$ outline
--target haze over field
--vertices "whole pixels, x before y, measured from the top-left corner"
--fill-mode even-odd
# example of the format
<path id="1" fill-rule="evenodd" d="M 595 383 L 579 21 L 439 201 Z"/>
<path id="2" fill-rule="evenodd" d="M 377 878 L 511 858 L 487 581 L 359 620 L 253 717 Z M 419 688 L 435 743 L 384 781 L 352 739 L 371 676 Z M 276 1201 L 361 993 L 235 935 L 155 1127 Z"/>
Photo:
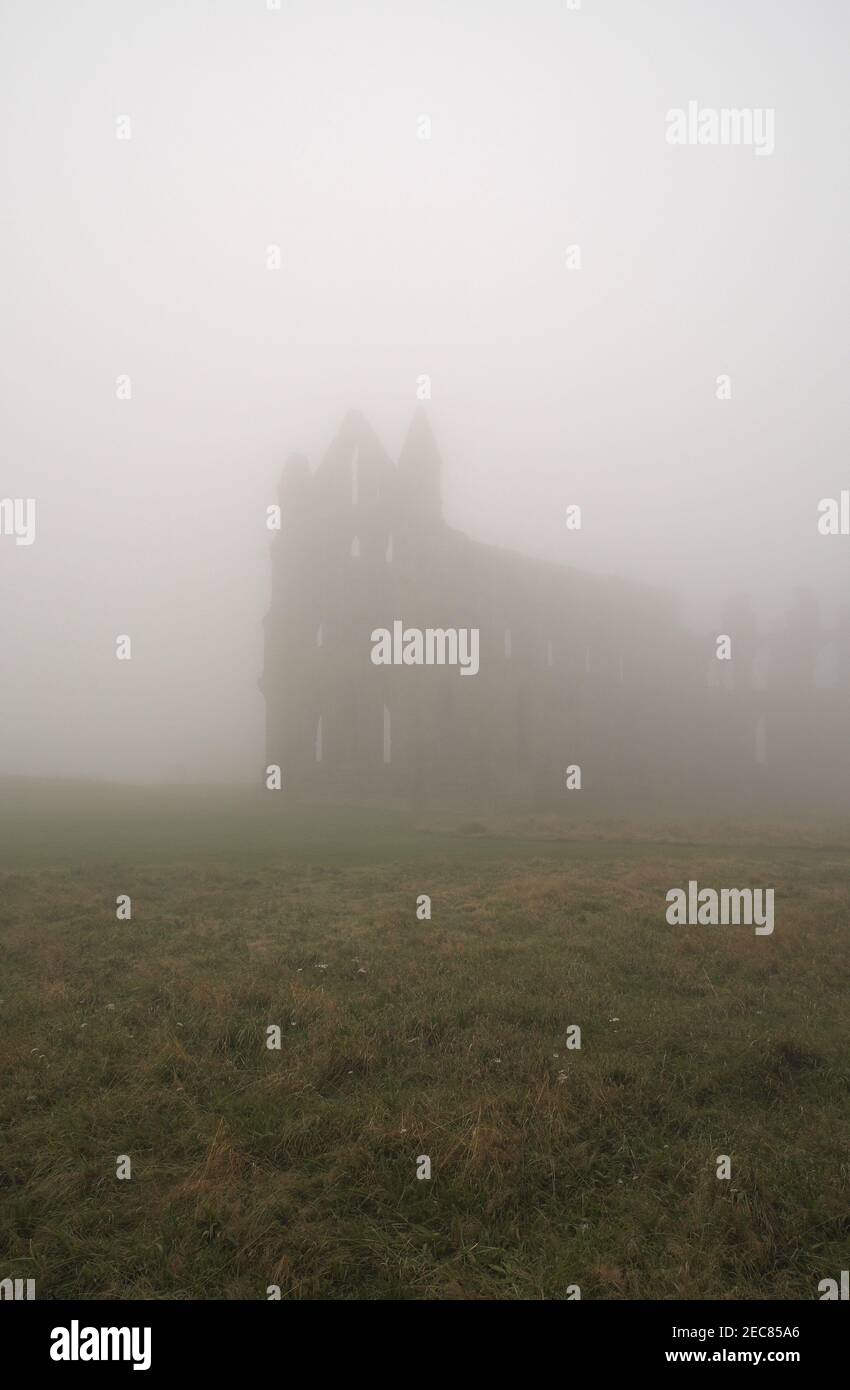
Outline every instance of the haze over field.
<path id="1" fill-rule="evenodd" d="M 817 534 L 817 502 L 850 486 L 845 369 L 848 354 L 845 58 L 850 18 L 841 0 L 822 0 L 816 11 L 782 0 L 687 5 L 678 0 L 513 4 L 286 2 L 279 11 L 238 0 L 68 5 L 7 3 L 0 14 L 2 170 L 9 195 L 3 242 L 3 423 L 0 497 L 36 499 L 35 544 L 0 535 L 0 773 L 163 781 L 253 781 L 263 761 L 262 622 L 270 601 L 269 533 L 264 523 L 288 453 L 301 449 L 316 466 L 350 406 L 358 406 L 396 459 L 425 374 L 431 378 L 430 414 L 443 455 L 442 496 L 448 522 L 478 539 L 532 556 L 668 587 L 693 626 L 715 631 L 729 594 L 748 592 L 763 623 L 776 624 L 800 585 L 812 591 L 829 623 L 846 600 L 850 538 Z M 671 147 L 665 114 L 694 100 L 706 106 L 775 110 L 775 150 L 766 158 L 751 148 Z M 132 635 L 133 661 L 115 661 L 115 637 Z M 582 531 L 564 528 L 568 504 L 582 505 Z M 116 378 L 131 378 L 133 399 L 116 399 Z M 567 268 L 567 246 L 581 246 L 581 270 Z M 731 400 L 717 400 L 717 377 L 731 377 Z M 268 247 L 280 247 L 281 269 L 267 270 Z M 116 121 L 127 116 L 132 138 L 116 139 Z"/>
<path id="2" fill-rule="evenodd" d="M 185 1319 L 189 1302 L 596 1301 L 600 1333 L 626 1357 L 806 1362 L 829 1349 L 799 1305 L 847 1298 L 847 923 L 850 912 L 850 487 L 846 374 L 848 354 L 846 0 L 648 0 L 181 0 L 6 1 L 0 7 L 0 166 L 9 205 L 0 235 L 0 1076 L 0 1300 L 44 1301 L 53 1359 L 119 1359 L 133 1330 L 151 1334 L 158 1365 L 243 1355 L 246 1338 Z M 129 1328 L 89 1327 L 86 1308 L 125 1300 Z"/>

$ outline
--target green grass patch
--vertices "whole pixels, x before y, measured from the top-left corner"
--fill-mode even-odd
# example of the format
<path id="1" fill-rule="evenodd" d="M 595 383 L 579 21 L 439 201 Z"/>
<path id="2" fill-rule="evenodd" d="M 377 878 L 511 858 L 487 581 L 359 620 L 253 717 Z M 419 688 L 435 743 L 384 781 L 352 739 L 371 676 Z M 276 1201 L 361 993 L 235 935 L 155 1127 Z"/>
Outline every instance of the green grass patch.
<path id="1" fill-rule="evenodd" d="M 353 808 L 286 808 L 247 789 L 154 790 L 8 782 L 0 799 L 0 1276 L 35 1277 L 38 1298 L 263 1299 L 270 1283 L 292 1299 L 559 1299 L 577 1282 L 584 1298 L 812 1299 L 819 1280 L 846 1268 L 850 1239 L 846 1012 L 849 843 L 845 827 L 620 823 Z M 663 895 L 692 876 L 708 886 L 774 886 L 777 930 L 767 939 L 744 927 L 668 927 Z M 132 895 L 133 921 L 115 920 L 117 894 Z M 732 1181 L 715 1179 L 716 1155 L 732 1154 Z M 132 1181 L 115 1179 L 117 1155 L 132 1156 Z M 432 896 L 432 921 L 416 921 L 419 893 Z M 417 1155 L 431 1157 L 432 1181 L 416 1181 Z M 282 1050 L 265 1048 L 267 1025 L 282 1027 Z M 568 1025 L 581 1025 L 582 1050 L 565 1048 Z"/>

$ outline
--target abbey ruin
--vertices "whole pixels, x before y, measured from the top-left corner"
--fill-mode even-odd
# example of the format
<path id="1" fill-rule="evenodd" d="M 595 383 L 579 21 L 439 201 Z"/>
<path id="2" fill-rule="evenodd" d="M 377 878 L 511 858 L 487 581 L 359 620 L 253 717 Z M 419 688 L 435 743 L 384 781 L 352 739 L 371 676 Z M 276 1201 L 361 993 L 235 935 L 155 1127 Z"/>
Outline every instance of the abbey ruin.
<path id="1" fill-rule="evenodd" d="M 281 526 L 272 543 L 272 597 L 265 623 L 265 668 L 260 684 L 266 702 L 266 760 L 281 767 L 284 787 L 295 796 L 348 800 L 463 801 L 472 804 L 625 808 L 650 802 L 686 800 L 692 810 L 756 803 L 806 805 L 812 788 L 835 804 L 847 802 L 850 767 L 850 606 L 834 630 L 822 631 L 814 602 L 799 594 L 780 632 L 761 635 L 745 600 L 727 607 L 717 634 L 687 630 L 664 591 L 533 559 L 476 542 L 448 525 L 441 514 L 440 456 L 424 409 L 418 409 L 396 464 L 361 415 L 350 412 L 316 471 L 298 454 L 287 461 L 280 492 Z M 477 632 L 475 678 L 461 679 L 456 665 L 399 656 L 401 638 L 435 633 L 465 633 Z M 372 659 L 385 632 L 398 659 Z M 718 633 L 729 637 L 731 660 L 718 660 Z"/>

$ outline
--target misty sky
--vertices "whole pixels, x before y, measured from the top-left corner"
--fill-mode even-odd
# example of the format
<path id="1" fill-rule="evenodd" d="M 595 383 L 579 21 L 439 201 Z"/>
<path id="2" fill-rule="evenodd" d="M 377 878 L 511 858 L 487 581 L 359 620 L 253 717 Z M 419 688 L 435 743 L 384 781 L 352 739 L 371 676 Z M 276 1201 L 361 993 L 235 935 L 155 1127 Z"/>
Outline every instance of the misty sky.
<path id="1" fill-rule="evenodd" d="M 477 538 L 593 570 L 640 578 L 674 589 L 688 621 L 711 629 L 729 592 L 748 589 L 769 623 L 799 583 L 812 587 L 830 610 L 850 596 L 850 538 L 817 535 L 817 500 L 850 485 L 846 375 L 848 348 L 847 59 L 850 13 L 845 0 L 647 0 L 585 0 L 577 13 L 564 1 L 284 0 L 276 12 L 263 0 L 3 1 L 0 10 L 0 129 L 5 212 L 2 240 L 2 496 L 37 499 L 37 536 L 29 548 L 0 535 L 0 772 L 174 780 L 255 780 L 263 760 L 261 623 L 268 605 L 269 538 L 264 522 L 287 453 L 298 448 L 317 462 L 349 406 L 359 406 L 395 456 L 415 404 L 418 375 L 432 377 L 431 418 L 445 458 L 443 493 L 448 521 Z M 776 109 L 776 151 L 667 145 L 665 112 L 695 99 L 703 105 Z M 133 636 L 133 661 L 115 661 L 117 634 Z M 565 530 L 565 506 L 582 505 L 583 531 Z M 732 401 L 714 398 L 720 373 L 732 376 Z M 116 400 L 116 377 L 131 376 L 132 401 Z M 582 270 L 566 270 L 565 250 L 580 244 Z M 281 246 L 281 270 L 266 269 L 266 247 Z M 116 118 L 127 115 L 133 138 L 116 139 Z M 420 115 L 431 118 L 432 139 L 416 138 Z"/>

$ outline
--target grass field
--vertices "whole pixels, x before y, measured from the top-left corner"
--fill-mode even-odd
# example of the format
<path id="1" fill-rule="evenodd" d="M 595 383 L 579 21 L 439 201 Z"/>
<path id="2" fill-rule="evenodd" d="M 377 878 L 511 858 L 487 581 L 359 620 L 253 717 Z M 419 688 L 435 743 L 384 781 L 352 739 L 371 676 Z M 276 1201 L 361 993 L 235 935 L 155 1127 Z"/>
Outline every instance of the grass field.
<path id="1" fill-rule="evenodd" d="M 577 1283 L 583 1299 L 813 1299 L 819 1282 L 847 1267 L 850 1245 L 848 998 L 850 827 L 566 822 L 350 809 L 281 810 L 279 800 L 233 789 L 149 790 L 7 781 L 0 789 L 0 1276 L 35 1278 L 38 1298 L 265 1299 L 269 1284 L 291 1299 L 561 1299 Z M 774 886 L 777 928 L 770 938 L 745 927 L 668 927 L 664 894 L 691 878 L 710 886 Z M 132 921 L 117 921 L 115 899 L 132 896 Z M 717 1155 L 732 1155 L 731 1181 L 716 1179 Z M 417 895 L 431 895 L 432 920 L 416 920 Z M 417 1156 L 430 1156 L 432 1180 L 416 1180 Z M 131 1156 L 132 1180 L 116 1178 L 118 1155 Z M 567 1027 L 581 1026 L 581 1050 L 566 1049 Z M 281 1050 L 266 1048 L 268 1025 L 281 1026 Z"/>

